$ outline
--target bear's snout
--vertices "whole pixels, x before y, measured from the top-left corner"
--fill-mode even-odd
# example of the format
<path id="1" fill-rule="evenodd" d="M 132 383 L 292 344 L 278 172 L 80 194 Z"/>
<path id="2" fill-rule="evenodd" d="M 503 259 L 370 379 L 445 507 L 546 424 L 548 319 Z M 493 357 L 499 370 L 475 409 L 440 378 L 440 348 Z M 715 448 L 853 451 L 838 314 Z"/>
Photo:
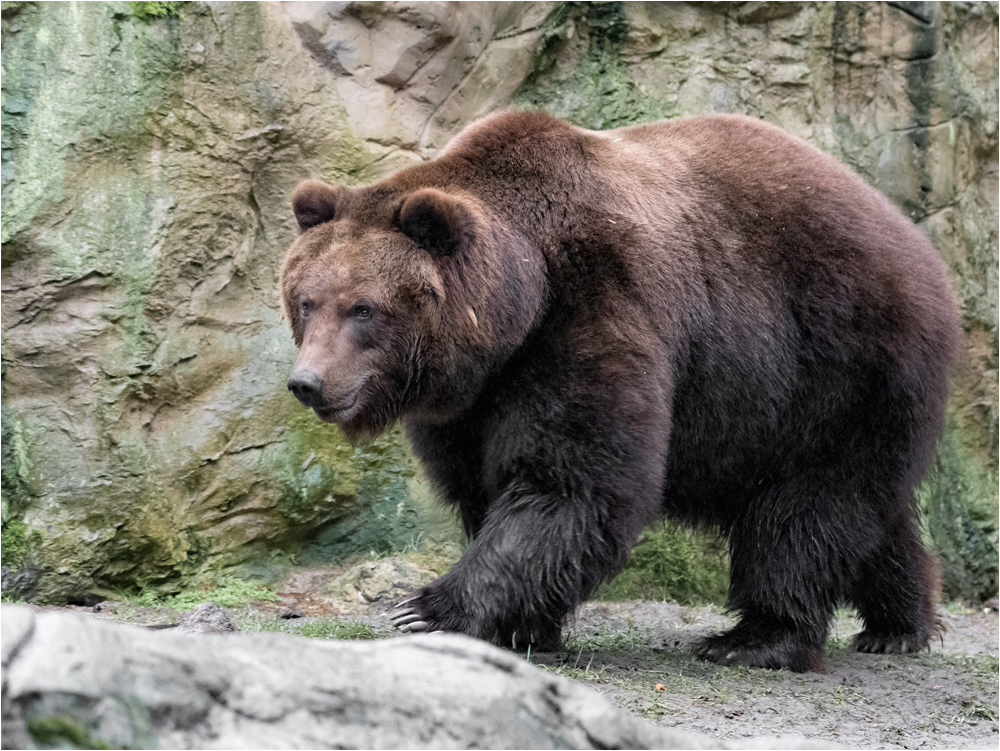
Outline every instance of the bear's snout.
<path id="1" fill-rule="evenodd" d="M 299 368 L 293 372 L 287 383 L 288 388 L 301 403 L 307 407 L 313 408 L 321 406 L 323 388 L 323 381 L 317 373 L 306 368 Z"/>

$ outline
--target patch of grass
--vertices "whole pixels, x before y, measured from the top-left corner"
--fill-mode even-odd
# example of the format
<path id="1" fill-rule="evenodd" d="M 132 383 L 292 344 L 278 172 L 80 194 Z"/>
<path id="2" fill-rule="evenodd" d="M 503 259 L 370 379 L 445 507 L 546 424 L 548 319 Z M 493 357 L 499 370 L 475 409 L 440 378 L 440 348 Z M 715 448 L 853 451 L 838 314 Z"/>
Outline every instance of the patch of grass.
<path id="1" fill-rule="evenodd" d="M 995 694 L 997 690 L 997 678 L 1000 671 L 1000 661 L 997 656 L 983 654 L 981 655 L 971 655 L 949 656 L 953 665 L 953 670 L 957 673 L 967 671 L 970 675 L 978 690 Z"/>
<path id="2" fill-rule="evenodd" d="M 859 706 L 871 705 L 871 701 L 858 691 L 848 686 L 841 684 L 835 690 L 833 696 L 833 701 L 838 705 L 851 704 Z"/>
<path id="3" fill-rule="evenodd" d="M 612 581 L 601 585 L 595 595 L 596 599 L 615 601 L 642 599 L 658 601 L 674 601 L 686 605 L 724 604 L 727 596 L 729 575 L 728 557 L 723 542 L 713 535 L 679 526 L 669 521 L 664 521 L 644 532 L 635 548 L 625 569 Z"/>
<path id="4" fill-rule="evenodd" d="M 380 637 L 370 625 L 358 622 L 341 622 L 334 620 L 322 620 L 303 623 L 297 633 L 303 637 L 314 638 L 352 640 L 373 640 Z"/>
<path id="5" fill-rule="evenodd" d="M 950 613 L 957 615 L 967 615 L 974 612 L 978 612 L 978 608 L 971 607 L 965 602 L 961 600 L 954 600 L 943 603 L 943 607 Z"/>
<path id="6" fill-rule="evenodd" d="M 251 614 L 239 619 L 239 628 L 244 631 L 255 632 L 281 633 L 309 638 L 348 640 L 374 640 L 384 637 L 368 624 L 355 621 L 341 621 L 334 618 L 304 619 L 296 619 L 288 620 L 264 617 L 257 614 Z"/>
<path id="7" fill-rule="evenodd" d="M 961 724 L 969 722 L 976 722 L 983 720 L 997 722 L 998 718 L 998 712 L 996 706 L 989 706 L 984 703 L 974 699 L 962 702 L 962 707 L 961 711 L 951 718 L 950 723 Z"/>
<path id="8" fill-rule="evenodd" d="M 606 670 L 604 666 L 592 670 L 593 660 L 593 654 L 588 658 L 583 658 L 583 667 L 579 666 L 582 653 L 577 656 L 577 662 L 573 665 L 566 664 L 558 665 L 538 665 L 540 669 L 575 681 L 587 683 L 603 682 Z"/>
<path id="9" fill-rule="evenodd" d="M 245 581 L 233 578 L 223 578 L 213 590 L 207 591 L 194 590 L 182 592 L 166 600 L 163 605 L 179 610 L 190 609 L 204 602 L 212 602 L 222 607 L 233 607 L 252 602 L 275 602 L 278 598 L 275 593 Z"/>
<path id="10" fill-rule="evenodd" d="M 197 589 L 184 591 L 172 596 L 149 590 L 142 590 L 137 594 L 121 592 L 118 598 L 129 605 L 140 607 L 159 607 L 177 610 L 189 610 L 204 602 L 212 602 L 222 607 L 235 607 L 255 602 L 275 602 L 279 598 L 275 593 L 251 583 L 232 577 L 221 577 L 213 589 Z"/>
<path id="11" fill-rule="evenodd" d="M 648 650 L 653 633 L 651 628 L 639 628 L 630 623 L 623 627 L 617 626 L 605 627 L 596 632 L 571 632 L 564 641 L 564 650 L 571 653 L 575 652 L 588 653 L 592 652 L 609 653 L 625 653 L 643 650 Z"/>

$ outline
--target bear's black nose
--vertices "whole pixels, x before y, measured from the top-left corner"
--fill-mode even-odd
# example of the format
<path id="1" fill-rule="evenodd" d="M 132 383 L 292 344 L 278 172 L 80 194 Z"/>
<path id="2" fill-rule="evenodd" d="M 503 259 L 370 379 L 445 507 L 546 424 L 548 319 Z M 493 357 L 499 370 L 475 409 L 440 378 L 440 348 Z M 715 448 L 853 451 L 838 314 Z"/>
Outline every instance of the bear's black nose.
<path id="1" fill-rule="evenodd" d="M 287 383 L 288 388 L 302 404 L 310 408 L 319 406 L 322 398 L 323 380 L 313 371 L 303 368 L 293 371 Z"/>

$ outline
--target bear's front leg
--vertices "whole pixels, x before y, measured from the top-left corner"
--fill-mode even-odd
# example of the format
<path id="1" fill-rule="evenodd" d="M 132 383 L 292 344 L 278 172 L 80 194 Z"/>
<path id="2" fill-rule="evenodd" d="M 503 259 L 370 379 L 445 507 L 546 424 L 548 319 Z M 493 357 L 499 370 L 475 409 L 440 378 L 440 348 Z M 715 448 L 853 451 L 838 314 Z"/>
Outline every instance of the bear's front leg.
<path id="1" fill-rule="evenodd" d="M 442 491 L 476 488 L 474 538 L 465 554 L 444 577 L 413 593 L 394 614 L 394 623 L 403 630 L 460 632 L 505 647 L 557 648 L 562 622 L 602 581 L 618 573 L 642 529 L 657 518 L 661 505 L 669 433 L 671 393 L 669 358 L 651 346 L 655 339 L 628 298 L 607 300 L 617 315 L 611 319 L 600 310 L 589 316 L 553 315 L 497 381 L 496 390 L 481 396 L 475 441 L 469 441 L 470 431 L 459 425 L 454 434 L 465 437 L 461 445 L 476 445 L 475 459 L 466 458 L 469 467 L 475 467 L 475 482 L 443 484 Z M 417 453 L 440 481 L 439 463 L 455 456 L 451 444 L 431 434 L 449 433 L 447 427 L 429 431 L 407 426 Z M 451 496 L 465 512 L 470 498 Z"/>
<path id="2" fill-rule="evenodd" d="M 394 625 L 406 632 L 448 631 L 462 633 L 510 648 L 558 649 L 563 619 L 592 594 L 601 581 L 618 573 L 642 529 L 657 517 L 662 487 L 669 419 L 663 400 L 630 400 L 611 389 L 601 389 L 601 380 L 593 378 L 591 393 L 575 392 L 573 401 L 567 405 L 565 391 L 537 410 L 526 400 L 509 402 L 509 410 L 493 422 L 493 432 L 483 437 L 482 450 L 484 462 L 480 475 L 486 503 L 482 524 L 465 554 L 445 576 L 408 596 L 393 613 Z M 644 384 L 645 394 L 659 395 L 655 384 Z"/>
<path id="3" fill-rule="evenodd" d="M 456 582 L 460 575 L 453 569 L 448 575 L 412 593 L 402 601 L 392 613 L 393 625 L 404 633 L 435 632 L 450 632 L 463 633 L 516 650 L 530 648 L 535 651 L 560 651 L 562 643 L 561 636 L 562 617 L 547 617 L 537 614 L 533 617 L 515 617 L 513 609 L 504 614 L 501 599 L 471 595 L 463 598 L 463 587 Z M 466 585 L 475 580 L 474 573 L 466 579 Z"/>
<path id="4" fill-rule="evenodd" d="M 493 504 L 481 531 L 460 561 L 446 575 L 408 596 L 393 613 L 393 624 L 405 632 L 448 631 L 462 633 L 505 647 L 552 651 L 560 648 L 561 625 L 565 616 L 590 595 L 602 579 L 618 571 L 638 533 L 609 518 L 612 504 L 605 502 L 598 509 L 594 498 L 559 497 L 511 488 Z"/>

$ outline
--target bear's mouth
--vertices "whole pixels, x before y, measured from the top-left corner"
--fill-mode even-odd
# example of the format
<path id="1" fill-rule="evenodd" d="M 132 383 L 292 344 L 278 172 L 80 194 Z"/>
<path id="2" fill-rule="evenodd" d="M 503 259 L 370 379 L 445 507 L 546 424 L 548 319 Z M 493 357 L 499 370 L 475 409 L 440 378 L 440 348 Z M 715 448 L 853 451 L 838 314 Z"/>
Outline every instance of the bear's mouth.
<path id="1" fill-rule="evenodd" d="M 325 422 L 330 423 L 340 423 L 348 420 L 359 405 L 361 388 L 365 384 L 362 384 L 357 387 L 349 394 L 337 400 L 325 403 L 321 406 L 317 406 L 313 408 L 316 415 Z"/>

